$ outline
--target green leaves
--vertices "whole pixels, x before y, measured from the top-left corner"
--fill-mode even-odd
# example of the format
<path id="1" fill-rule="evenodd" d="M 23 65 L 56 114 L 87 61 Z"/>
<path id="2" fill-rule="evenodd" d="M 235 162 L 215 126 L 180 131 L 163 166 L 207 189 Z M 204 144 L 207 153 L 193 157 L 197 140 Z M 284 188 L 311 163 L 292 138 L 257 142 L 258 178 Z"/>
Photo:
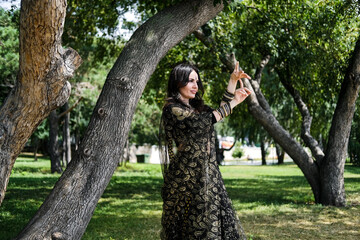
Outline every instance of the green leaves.
<path id="1" fill-rule="evenodd" d="M 132 121 L 131 128 L 129 135 L 130 142 L 135 143 L 138 145 L 150 144 L 154 145 L 158 145 L 158 132 L 160 121 L 161 112 L 161 108 L 154 104 L 148 104 L 144 99 L 140 99 L 136 109 L 135 114 Z"/>
<path id="2" fill-rule="evenodd" d="M 19 34 L 18 25 L 19 10 L 11 11 L 6 11 L 0 7 L 0 107 L 4 100 L 10 90 L 14 87 L 19 64 L 19 37 L 18 39 Z"/>

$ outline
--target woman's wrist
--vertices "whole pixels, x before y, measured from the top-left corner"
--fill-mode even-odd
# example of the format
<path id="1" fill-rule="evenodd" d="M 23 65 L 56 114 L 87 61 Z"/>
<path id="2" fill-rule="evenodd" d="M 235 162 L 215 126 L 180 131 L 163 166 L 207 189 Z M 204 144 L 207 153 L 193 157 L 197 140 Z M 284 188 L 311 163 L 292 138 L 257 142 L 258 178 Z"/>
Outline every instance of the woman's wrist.
<path id="1" fill-rule="evenodd" d="M 236 85 L 238 80 L 237 78 L 233 78 L 231 76 L 229 82 L 232 84 Z"/>
<path id="2" fill-rule="evenodd" d="M 230 104 L 231 109 L 235 108 L 239 103 L 234 99 L 229 102 Z"/>
<path id="3" fill-rule="evenodd" d="M 229 91 L 229 89 L 226 89 L 223 95 L 222 100 L 224 102 L 229 102 L 234 99 L 235 95 L 234 96 L 234 92 Z"/>

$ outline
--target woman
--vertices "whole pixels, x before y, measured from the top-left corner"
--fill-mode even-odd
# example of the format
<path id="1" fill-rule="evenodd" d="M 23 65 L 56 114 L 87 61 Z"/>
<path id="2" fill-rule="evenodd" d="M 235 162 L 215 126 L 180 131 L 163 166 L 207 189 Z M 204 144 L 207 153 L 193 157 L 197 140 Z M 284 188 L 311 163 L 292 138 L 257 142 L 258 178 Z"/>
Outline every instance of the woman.
<path id="1" fill-rule="evenodd" d="M 234 107 L 243 101 L 252 92 L 243 86 L 241 78 L 250 78 L 247 74 L 240 70 L 237 62 L 223 97 L 219 108 L 214 110 L 204 104 L 202 99 L 203 87 L 197 67 L 187 64 L 181 64 L 175 67 L 170 74 L 168 85 L 168 98 L 163 110 L 160 130 L 162 167 L 163 167 L 164 184 L 162 188 L 163 207 L 161 239 L 227 239 L 231 240 L 246 239 L 226 191 L 218 165 L 216 161 L 214 124 L 229 115 Z M 236 89 L 237 81 L 240 81 L 240 88 Z"/>

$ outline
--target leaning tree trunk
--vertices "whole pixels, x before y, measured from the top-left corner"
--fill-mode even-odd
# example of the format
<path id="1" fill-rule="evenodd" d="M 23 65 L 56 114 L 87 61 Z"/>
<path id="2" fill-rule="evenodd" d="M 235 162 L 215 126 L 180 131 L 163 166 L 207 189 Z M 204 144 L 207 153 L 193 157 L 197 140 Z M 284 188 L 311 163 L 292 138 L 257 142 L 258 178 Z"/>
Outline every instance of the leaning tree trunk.
<path id="1" fill-rule="evenodd" d="M 4 198 L 6 189 L 13 166 L 18 155 L 31 135 L 37 127 L 48 115 L 52 110 L 64 104 L 67 100 L 70 94 L 70 85 L 67 79 L 71 78 L 76 68 L 81 64 L 81 57 L 72 49 L 65 50 L 61 46 L 61 38 L 63 30 L 66 8 L 66 0 L 60 0 L 52 1 L 38 0 L 36 1 L 24 0 L 21 3 L 20 20 L 20 46 L 19 71 L 16 86 L 7 98 L 0 111 L 0 205 Z"/>
<path id="2" fill-rule="evenodd" d="M 185 1 L 158 13 L 137 29 L 125 47 L 108 75 L 101 94 L 95 108 L 88 127 L 81 142 L 79 149 L 50 194 L 33 218 L 18 236 L 17 239 L 48 239 L 52 238 L 65 239 L 80 239 L 84 232 L 98 201 L 116 169 L 124 147 L 136 105 L 149 78 L 160 60 L 169 50 L 186 36 L 215 16 L 222 10 L 223 6 L 219 4 L 214 6 L 213 0 L 201 0 L 197 1 Z"/>
<path id="3" fill-rule="evenodd" d="M 326 205 L 345 206 L 346 202 L 344 183 L 344 168 L 346 157 L 348 144 L 353 116 L 355 111 L 356 101 L 357 100 L 360 86 L 360 37 L 357 42 L 339 94 L 338 102 L 334 113 L 327 146 L 324 159 L 321 162 L 320 172 L 322 185 L 321 198 L 321 202 Z"/>
<path id="4" fill-rule="evenodd" d="M 283 128 L 272 113 L 271 109 L 266 99 L 262 93 L 260 87 L 261 78 L 263 70 L 269 61 L 271 56 L 266 55 L 262 60 L 259 67 L 256 70 L 255 76 L 253 80 L 243 79 L 244 86 L 252 90 L 254 93 L 249 96 L 245 101 L 247 103 L 249 111 L 253 117 L 257 120 L 274 140 L 283 148 L 299 167 L 310 185 L 315 198 L 315 202 L 319 203 L 320 199 L 320 176 L 317 164 L 312 157 L 304 149 L 299 142 L 294 139 L 287 130 Z M 221 60 L 230 72 L 235 68 L 235 58 L 234 54 L 223 53 L 221 49 L 218 48 L 214 40 L 205 35 L 200 29 L 193 33 L 202 42 L 215 54 L 220 54 Z"/>

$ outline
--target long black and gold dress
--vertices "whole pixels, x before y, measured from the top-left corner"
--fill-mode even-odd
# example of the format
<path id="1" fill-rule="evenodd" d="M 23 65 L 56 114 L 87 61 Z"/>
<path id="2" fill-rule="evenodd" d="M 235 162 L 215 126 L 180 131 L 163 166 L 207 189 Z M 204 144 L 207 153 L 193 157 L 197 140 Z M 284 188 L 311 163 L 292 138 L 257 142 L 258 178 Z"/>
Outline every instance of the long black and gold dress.
<path id="1" fill-rule="evenodd" d="M 246 238 L 232 205 L 225 188 L 221 174 L 216 160 L 215 145 L 214 119 L 212 109 L 208 107 L 200 113 L 183 104 L 173 102 L 168 104 L 163 108 L 162 121 L 163 137 L 165 140 L 162 147 L 164 184 L 162 188 L 163 207 L 161 239 L 177 239 L 181 240 L 200 239 L 226 239 L 233 240 Z"/>

